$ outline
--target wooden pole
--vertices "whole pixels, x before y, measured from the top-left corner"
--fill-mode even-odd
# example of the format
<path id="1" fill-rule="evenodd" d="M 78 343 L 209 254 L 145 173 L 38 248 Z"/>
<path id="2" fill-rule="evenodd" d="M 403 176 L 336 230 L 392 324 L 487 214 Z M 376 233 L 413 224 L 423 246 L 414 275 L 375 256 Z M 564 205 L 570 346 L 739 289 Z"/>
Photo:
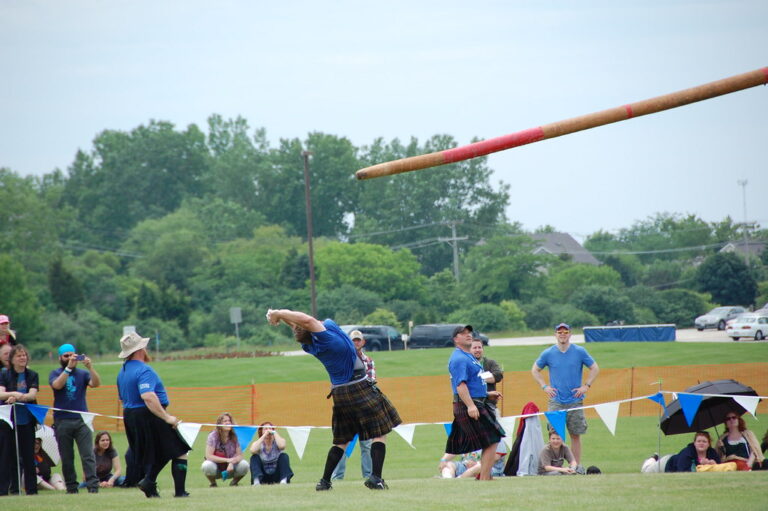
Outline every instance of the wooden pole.
<path id="1" fill-rule="evenodd" d="M 466 160 L 523 145 L 641 116 L 659 112 L 768 83 L 768 67 L 766 67 L 706 84 L 649 99 L 541 126 L 443 151 L 416 156 L 378 164 L 358 170 L 356 174 L 357 179 L 367 179 L 391 175 L 423 169 Z"/>

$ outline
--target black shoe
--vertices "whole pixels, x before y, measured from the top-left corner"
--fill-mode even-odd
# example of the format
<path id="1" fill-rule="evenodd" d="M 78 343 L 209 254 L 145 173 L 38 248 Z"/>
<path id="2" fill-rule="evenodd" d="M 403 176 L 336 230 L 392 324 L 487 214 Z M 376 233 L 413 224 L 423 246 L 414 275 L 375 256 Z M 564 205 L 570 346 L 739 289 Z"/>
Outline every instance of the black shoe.
<path id="1" fill-rule="evenodd" d="M 28 490 L 25 492 L 27 496 L 35 495 L 39 494 L 38 493 L 37 489 L 33 489 L 35 490 Z"/>
<path id="2" fill-rule="evenodd" d="M 321 480 L 317 483 L 316 487 L 316 491 L 325 491 L 330 490 L 332 489 L 332 485 L 330 481 L 321 478 Z"/>
<path id="3" fill-rule="evenodd" d="M 79 492 L 78 488 L 68 488 L 66 491 L 67 494 L 78 494 Z"/>
<path id="4" fill-rule="evenodd" d="M 96 486 L 95 488 L 88 488 L 88 493 L 95 494 L 96 494 L 100 491 L 99 490 Z"/>
<path id="5" fill-rule="evenodd" d="M 371 475 L 364 483 L 367 488 L 374 490 L 383 490 L 388 489 L 388 487 L 383 479 L 375 475 Z"/>
<path id="6" fill-rule="evenodd" d="M 147 498 L 159 497 L 159 493 L 157 491 L 157 484 L 144 478 L 138 484 L 139 489 L 144 493 Z"/>
<path id="7" fill-rule="evenodd" d="M 190 495 L 188 492 L 184 491 L 185 492 L 175 494 L 174 497 L 177 498 L 182 498 L 189 497 Z"/>

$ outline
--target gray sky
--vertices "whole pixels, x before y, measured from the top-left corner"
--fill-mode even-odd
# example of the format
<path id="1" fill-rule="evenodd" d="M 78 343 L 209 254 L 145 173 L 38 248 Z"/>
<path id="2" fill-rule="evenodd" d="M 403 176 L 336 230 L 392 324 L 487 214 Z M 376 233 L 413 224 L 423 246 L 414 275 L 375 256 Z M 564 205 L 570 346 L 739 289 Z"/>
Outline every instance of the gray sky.
<path id="1" fill-rule="evenodd" d="M 265 127 L 273 146 L 280 137 L 303 137 L 312 130 L 348 137 L 355 145 L 369 144 L 377 137 L 407 139 L 448 133 L 465 145 L 474 136 L 489 138 L 691 87 L 768 65 L 768 2 L 763 0 L 671 1 L 400 1 L 176 1 L 0 0 L 0 164 L 26 176 L 69 167 L 78 148 L 90 151 L 94 136 L 103 129 L 129 130 L 152 119 L 169 120 L 182 129 L 192 122 L 203 128 L 210 113 L 245 117 L 253 127 Z M 581 238 L 599 229 L 616 230 L 661 211 L 697 214 L 705 220 L 743 219 L 742 189 L 736 181 L 745 178 L 748 219 L 768 225 L 768 175 L 765 152 L 768 88 L 759 87 L 692 105 L 502 152 L 488 158 L 495 178 L 512 185 L 508 217 L 530 229 L 547 223 Z"/>

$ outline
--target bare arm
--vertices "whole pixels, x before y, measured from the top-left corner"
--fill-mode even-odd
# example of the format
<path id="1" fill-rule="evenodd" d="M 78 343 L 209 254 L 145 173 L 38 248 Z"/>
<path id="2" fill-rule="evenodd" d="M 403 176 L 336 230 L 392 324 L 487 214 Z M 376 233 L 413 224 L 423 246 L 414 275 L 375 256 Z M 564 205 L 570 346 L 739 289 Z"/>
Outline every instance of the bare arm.
<path id="1" fill-rule="evenodd" d="M 277 446 L 280 451 L 284 451 L 287 445 L 286 441 L 283 437 L 278 434 L 277 430 L 275 430 L 274 437 L 274 442 L 275 440 Z"/>
<path id="2" fill-rule="evenodd" d="M 325 330 L 324 325 L 317 319 L 305 313 L 298 311 L 294 311 L 286 309 L 280 309 L 274 310 L 270 309 L 267 313 L 267 320 L 271 325 L 276 326 L 282 321 L 291 326 L 298 326 L 310 332 L 320 332 Z"/>
<path id="3" fill-rule="evenodd" d="M 90 373 L 90 381 L 89 386 L 93 388 L 99 387 L 101 383 L 100 376 L 93 366 L 90 358 L 86 357 L 83 362 L 86 367 Z"/>
<path id="4" fill-rule="evenodd" d="M 595 361 L 591 367 L 585 383 L 581 386 L 573 390 L 575 397 L 583 397 L 589 389 L 597 377 L 599 373 L 599 367 Z"/>
<path id="5" fill-rule="evenodd" d="M 180 421 L 174 416 L 168 414 L 161 404 L 155 392 L 146 392 L 141 395 L 142 399 L 149 410 L 158 417 L 168 424 L 175 427 Z"/>
<path id="6" fill-rule="evenodd" d="M 542 374 L 541 375 L 542 369 L 537 366 L 534 361 L 531 372 L 534 379 L 548 396 L 550 398 L 554 398 L 556 394 L 556 390 L 547 384 L 546 383 Z"/>
<path id="7" fill-rule="evenodd" d="M 475 420 L 479 419 L 479 412 L 471 397 L 467 386 L 465 382 L 461 382 L 457 387 L 457 393 L 462 402 L 464 403 L 467 408 L 469 416 Z"/>
<path id="8" fill-rule="evenodd" d="M 65 384 L 71 373 L 75 368 L 77 364 L 76 356 L 71 356 L 68 363 L 66 368 L 60 373 L 58 377 L 51 381 L 51 387 L 55 390 L 60 390 L 64 388 Z M 66 372 L 67 368 L 70 372 Z"/>

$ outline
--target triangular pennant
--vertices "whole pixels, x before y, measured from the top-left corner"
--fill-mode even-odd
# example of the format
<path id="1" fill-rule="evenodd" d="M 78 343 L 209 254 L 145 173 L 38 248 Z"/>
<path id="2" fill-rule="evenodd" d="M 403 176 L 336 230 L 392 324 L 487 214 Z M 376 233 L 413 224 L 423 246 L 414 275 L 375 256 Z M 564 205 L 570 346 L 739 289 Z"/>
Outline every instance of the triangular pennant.
<path id="1" fill-rule="evenodd" d="M 345 454 L 347 458 L 351 457 L 351 455 L 358 440 L 358 434 L 355 434 L 355 435 L 351 441 L 349 442 L 345 451 Z"/>
<path id="2" fill-rule="evenodd" d="M 503 439 L 510 449 L 514 440 L 513 435 L 515 424 L 516 416 L 510 416 L 508 417 L 501 417 L 499 421 L 506 433 L 506 435 Z"/>
<path id="3" fill-rule="evenodd" d="M 394 431 L 400 435 L 412 448 L 415 448 L 412 443 L 415 430 L 415 424 L 402 424 L 394 428 Z"/>
<path id="4" fill-rule="evenodd" d="M 658 403 L 662 408 L 666 409 L 666 406 L 663 394 L 659 392 L 651 396 L 646 397 L 653 401 Z"/>
<path id="5" fill-rule="evenodd" d="M 44 424 L 47 413 L 50 408 L 49 406 L 40 405 L 32 404 L 26 404 L 28 410 L 35 418 L 39 424 Z"/>
<path id="6" fill-rule="evenodd" d="M 447 436 L 450 436 L 452 429 L 452 423 L 443 423 L 444 428 Z"/>
<path id="7" fill-rule="evenodd" d="M 562 439 L 565 441 L 566 437 L 565 433 L 566 431 L 566 418 L 567 412 L 564 410 L 560 410 L 556 411 L 549 411 L 543 412 L 551 425 Z"/>
<path id="8" fill-rule="evenodd" d="M 93 433 L 94 431 L 93 422 L 96 414 L 87 412 L 79 412 L 84 422 Z"/>
<path id="9" fill-rule="evenodd" d="M 308 439 L 312 427 L 287 427 L 286 429 L 300 460 L 302 458 Z"/>
<path id="10" fill-rule="evenodd" d="M 756 418 L 755 412 L 759 402 L 761 398 L 754 396 L 733 396 L 733 399 L 755 418 Z"/>
<path id="11" fill-rule="evenodd" d="M 191 449 L 198 435 L 202 425 L 198 423 L 192 423 L 182 422 L 176 425 L 177 432 L 181 438 L 185 441 Z"/>
<path id="12" fill-rule="evenodd" d="M 689 427 L 691 426 L 704 396 L 696 394 L 682 394 L 678 394 L 678 399 Z"/>
<path id="13" fill-rule="evenodd" d="M 57 442 L 55 436 L 55 431 L 50 426 L 43 425 L 35 431 L 35 438 L 40 438 L 42 442 L 42 448 L 49 456 L 55 465 L 59 464 L 61 460 Z"/>
<path id="14" fill-rule="evenodd" d="M 13 429 L 13 425 L 11 419 L 11 413 L 12 405 L 0 405 L 0 420 L 4 421 L 10 425 Z"/>
<path id="15" fill-rule="evenodd" d="M 619 401 L 615 402 L 603 403 L 594 406 L 595 410 L 611 433 L 615 436 L 615 432 L 620 403 Z"/>
<path id="16" fill-rule="evenodd" d="M 233 431 L 234 429 L 236 435 L 242 451 L 244 452 L 246 451 L 258 429 L 257 427 L 253 426 L 233 426 Z"/>

